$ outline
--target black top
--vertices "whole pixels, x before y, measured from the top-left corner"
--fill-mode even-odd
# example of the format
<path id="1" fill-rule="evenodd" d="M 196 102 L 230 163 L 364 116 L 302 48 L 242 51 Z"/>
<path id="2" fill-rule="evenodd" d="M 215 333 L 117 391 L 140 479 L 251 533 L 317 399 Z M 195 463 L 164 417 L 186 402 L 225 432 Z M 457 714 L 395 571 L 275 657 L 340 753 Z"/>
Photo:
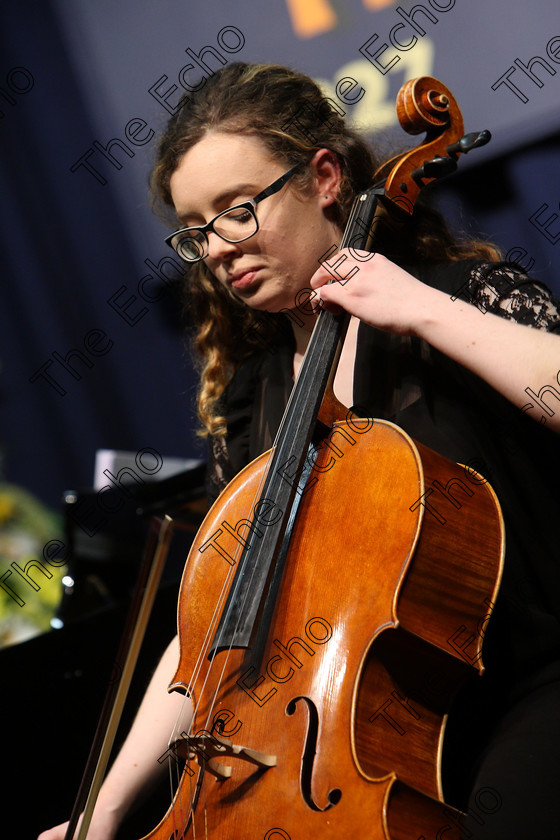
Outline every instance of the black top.
<path id="1" fill-rule="evenodd" d="M 502 507 L 506 531 L 506 562 L 500 594 L 484 645 L 484 662 L 501 692 L 514 686 L 517 692 L 560 675 L 560 535 L 557 523 L 560 507 L 560 437 L 523 413 L 476 376 L 418 338 L 397 336 L 360 324 L 354 378 L 354 409 L 358 415 L 382 418 L 394 422 L 415 439 L 452 460 L 473 467 L 491 482 Z M 242 363 L 224 392 L 220 406 L 228 425 L 227 440 L 213 439 L 207 488 L 211 500 L 242 467 L 272 444 L 291 389 L 294 342 L 288 329 L 277 340 Z M 477 305 L 479 309 L 535 327 L 560 332 L 560 304 L 544 286 L 529 279 L 517 267 L 503 263 L 492 264 L 472 260 L 407 270 L 430 286 Z M 560 370 L 558 404 L 550 393 L 544 399 L 554 412 L 560 409 Z M 544 383 L 526 382 L 537 394 Z"/>

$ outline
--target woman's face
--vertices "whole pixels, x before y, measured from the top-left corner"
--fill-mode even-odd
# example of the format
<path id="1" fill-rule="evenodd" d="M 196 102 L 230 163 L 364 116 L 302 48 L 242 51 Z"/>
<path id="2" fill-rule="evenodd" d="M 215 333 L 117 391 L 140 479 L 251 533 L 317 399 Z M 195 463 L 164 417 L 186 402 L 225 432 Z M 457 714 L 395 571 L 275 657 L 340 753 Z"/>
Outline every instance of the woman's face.
<path id="1" fill-rule="evenodd" d="M 226 243 L 213 232 L 208 233 L 209 251 L 205 263 L 214 276 L 240 300 L 253 308 L 272 312 L 295 308 L 295 297 L 300 290 L 309 288 L 309 279 L 319 267 L 319 260 L 329 248 L 340 241 L 341 231 L 327 217 L 324 210 L 333 203 L 337 193 L 340 173 L 336 157 L 328 150 L 320 150 L 309 165 L 314 177 L 312 187 L 305 196 L 294 190 L 290 181 L 277 193 L 264 199 L 256 208 L 259 229 L 253 237 L 240 243 Z M 252 198 L 288 170 L 290 166 L 274 159 L 262 141 L 256 137 L 224 133 L 217 131 L 208 134 L 184 155 L 170 180 L 170 190 L 179 221 L 184 226 L 203 225 L 227 208 Z"/>

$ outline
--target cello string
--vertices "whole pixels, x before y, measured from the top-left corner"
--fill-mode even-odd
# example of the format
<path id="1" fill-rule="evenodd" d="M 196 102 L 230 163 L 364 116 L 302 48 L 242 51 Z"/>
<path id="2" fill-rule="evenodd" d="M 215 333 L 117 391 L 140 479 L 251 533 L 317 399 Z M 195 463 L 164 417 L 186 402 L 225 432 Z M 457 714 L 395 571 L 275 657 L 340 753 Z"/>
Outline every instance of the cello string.
<path id="1" fill-rule="evenodd" d="M 168 759 L 168 763 L 170 782 L 170 787 L 173 791 L 173 778 L 174 772 L 173 763 L 176 761 L 169 754 Z M 173 806 L 172 810 L 173 824 L 173 837 L 175 838 L 177 834 L 177 827 L 176 810 Z M 172 803 L 174 799 L 172 796 Z"/>
<path id="2" fill-rule="evenodd" d="M 243 552 L 243 548 L 240 544 L 235 547 L 233 557 L 234 563 L 225 578 L 192 671 L 190 682 L 191 693 L 183 699 L 182 709 L 187 700 L 191 698 L 210 645 L 210 636 L 214 632 L 224 604 L 229 585 L 234 585 L 231 579 L 235 577 L 236 567 Z M 254 510 L 258 499 L 261 497 L 278 441 L 283 432 L 283 428 L 294 398 L 297 382 L 297 378 L 289 396 L 284 416 L 276 435 L 257 487 L 254 492 L 252 510 Z M 218 696 L 233 647 L 233 636 L 223 657 L 221 671 L 216 682 L 216 687 L 209 701 L 204 730 L 210 731 L 210 720 L 216 706 Z M 214 655 L 208 669 L 196 703 L 193 702 L 193 713 L 187 736 L 192 735 L 194 722 L 204 697 L 209 680 L 213 673 L 216 659 Z M 193 839 L 195 835 L 193 777 L 189 775 L 190 807 Z M 207 837 L 207 785 L 204 789 L 204 808 L 205 834 Z M 176 741 L 181 711 L 173 727 L 170 741 Z M 218 649 L 223 639 L 224 630 L 222 629 L 215 642 Z M 179 806 L 182 816 L 183 825 L 185 825 L 182 801 Z M 257 568 L 252 569 L 250 582 L 252 582 Z M 305 363 L 305 355 L 300 369 L 300 373 Z M 245 594 L 243 607 L 249 595 Z M 289 517 L 290 513 L 288 509 L 284 516 Z M 175 769 L 179 777 L 178 763 Z M 236 630 L 239 626 L 240 616 L 236 625 Z M 180 777 L 176 787 L 180 788 Z M 176 809 L 173 810 L 175 820 Z M 170 787 L 173 791 L 173 782 Z M 183 770 L 182 776 L 187 771 Z"/>
<path id="3" fill-rule="evenodd" d="M 209 645 L 209 636 L 215 625 L 217 616 L 225 600 L 224 593 L 236 570 L 232 567 L 225 579 L 208 628 L 196 661 L 191 678 L 191 687 L 195 684 L 202 666 L 202 659 L 206 656 Z M 284 418 L 277 432 L 273 446 L 253 497 L 253 504 L 261 496 L 278 440 L 283 433 L 285 418 L 290 411 L 296 389 L 293 387 L 288 400 Z M 221 657 L 222 663 L 221 672 L 217 680 L 213 696 L 209 701 L 204 730 L 209 731 L 211 717 L 216 705 L 217 698 L 222 684 L 224 674 L 230 659 L 230 655 L 233 649 L 233 641 L 230 640 L 227 649 L 223 651 L 226 655 Z M 215 664 L 214 656 L 208 670 L 200 694 L 194 707 L 193 718 L 188 734 L 192 734 L 192 728 L 205 694 L 208 682 L 213 673 Z M 237 564 L 244 548 L 237 544 L 234 554 L 234 560 Z M 223 640 L 223 628 L 215 641 L 216 647 L 220 647 Z M 253 568 L 251 574 L 250 583 L 252 581 L 257 569 Z M 291 508 L 284 514 L 289 518 Z M 236 630 L 239 626 L 240 616 L 236 625 Z M 305 356 L 300 371 L 300 374 L 305 362 Z M 249 594 L 245 596 L 245 603 Z"/>
<path id="4" fill-rule="evenodd" d="M 198 654 L 190 684 L 192 696 L 202 665 L 203 659 L 208 651 L 212 634 L 218 621 L 226 598 L 228 585 L 235 573 L 235 565 L 229 569 L 224 581 L 200 650 Z M 214 658 L 213 658 L 206 675 L 196 703 L 193 703 L 193 713 L 191 722 L 188 728 L 188 735 L 192 734 L 195 719 L 205 695 L 205 689 L 214 669 Z M 231 643 L 225 657 L 221 672 L 218 679 L 216 691 L 210 701 L 204 729 L 209 730 L 209 721 L 214 710 L 217 697 L 232 648 Z M 193 827 L 193 839 L 195 830 L 194 813 L 193 777 L 189 776 L 191 823 Z M 204 794 L 204 807 L 205 833 L 207 836 L 207 794 L 205 785 Z M 262 493 L 262 487 L 266 476 L 262 476 L 255 493 L 254 500 Z M 233 556 L 237 566 L 242 550 L 241 546 L 237 546 Z M 179 720 L 179 715 L 174 727 L 174 734 L 176 737 Z M 181 708 L 187 700 L 191 698 L 185 697 Z M 187 771 L 183 770 L 183 774 Z"/>
<path id="5" fill-rule="evenodd" d="M 243 545 L 237 544 L 233 556 L 234 565 L 230 567 L 223 583 L 208 627 L 195 663 L 191 677 L 191 685 L 194 686 L 200 672 L 204 660 L 207 656 L 211 642 L 211 637 L 216 631 L 216 627 L 221 616 L 221 612 L 228 593 L 228 587 L 235 576 L 243 550 Z M 255 506 L 262 493 L 268 470 L 274 454 L 274 450 L 272 450 L 267 461 L 258 485 L 253 492 L 253 507 Z M 214 666 L 214 658 L 213 658 L 194 710 L 193 720 L 201 703 L 204 689 Z M 223 629 L 216 640 L 216 646 L 221 647 L 220 643 L 223 639 Z"/>
<path id="6" fill-rule="evenodd" d="M 194 686 L 201 668 L 203 659 L 209 644 L 209 637 L 216 625 L 219 615 L 219 611 L 225 600 L 227 584 L 234 573 L 234 567 L 231 567 L 222 586 L 218 601 L 215 608 L 195 665 L 195 669 L 189 685 L 190 693 L 186 694 L 176 719 L 168 745 L 179 740 L 179 722 L 187 700 L 193 703 Z M 207 673 L 197 704 L 193 704 L 193 709 L 191 721 L 187 730 L 187 738 L 191 735 L 194 723 L 204 692 L 204 688 L 209 677 Z M 195 795 L 193 791 L 193 778 L 189 773 L 190 809 L 192 815 Z M 181 779 L 186 771 L 179 772 L 178 762 L 175 765 L 178 778 L 176 789 L 180 787 Z M 182 802 L 178 802 L 183 824 L 186 825 L 187 820 L 183 808 Z M 173 778 L 171 772 L 170 785 L 172 800 L 175 796 L 173 785 Z M 193 818 L 193 838 L 195 830 Z M 175 808 L 174 810 L 174 822 L 175 820 Z"/>
<path id="7" fill-rule="evenodd" d="M 309 348 L 309 343 L 297 377 L 289 396 L 283 419 L 277 432 L 268 458 L 257 488 L 254 492 L 252 509 L 254 510 L 257 502 L 261 497 L 264 485 L 266 481 L 275 452 L 277 443 L 284 432 L 285 421 L 291 409 L 295 396 L 297 381 L 305 364 L 306 358 Z M 223 663 L 213 696 L 208 707 L 208 712 L 205 723 L 205 729 L 209 729 L 210 718 L 215 707 L 218 693 L 222 684 L 223 676 L 229 662 L 231 652 L 233 648 L 233 642 L 231 639 L 226 651 L 221 651 L 227 655 L 222 657 Z M 243 609 L 249 596 L 250 585 L 257 571 L 255 566 L 251 572 L 251 576 L 235 628 L 238 629 Z M 215 645 L 219 648 L 223 640 L 224 630 L 223 627 L 218 637 L 215 641 Z M 214 656 L 203 687 L 205 687 L 214 665 Z M 234 556 L 241 555 L 243 549 L 239 545 Z M 283 514 L 288 518 L 291 508 Z M 316 325 L 320 322 L 320 313 Z"/>
<path id="8" fill-rule="evenodd" d="M 236 556 L 234 555 L 234 565 L 229 568 L 228 573 L 224 581 L 215 607 L 199 651 L 197 655 L 182 704 L 172 729 L 169 741 L 177 740 L 178 736 L 179 723 L 184 711 L 185 704 L 188 700 L 193 703 L 193 711 L 191 721 L 189 728 L 189 734 L 201 700 L 200 698 L 195 706 L 193 699 L 194 691 L 194 687 L 203 663 L 204 659 L 207 654 L 209 642 L 209 637 L 215 627 L 217 619 L 217 614 L 224 602 L 226 589 L 231 578 L 235 572 Z M 241 549 L 237 546 L 236 551 Z"/>
<path id="9" fill-rule="evenodd" d="M 227 587 L 234 573 L 234 567 L 231 567 L 224 581 L 215 607 L 200 650 L 198 654 L 190 681 L 191 693 L 194 693 L 194 685 L 202 668 L 203 662 L 207 655 L 210 644 L 211 637 L 215 629 L 220 616 L 220 611 L 227 597 Z M 193 703 L 193 713 L 191 723 L 189 727 L 189 734 L 203 698 L 204 689 L 209 678 L 213 665 L 213 660 L 212 660 L 199 694 L 196 704 Z"/>
<path id="10" fill-rule="evenodd" d="M 274 456 L 277 443 L 283 431 L 284 419 L 290 411 L 296 389 L 297 381 L 300 378 L 298 374 L 288 399 L 283 419 L 277 432 L 266 463 L 264 466 L 258 485 L 254 491 L 253 498 L 253 509 L 261 496 L 263 488 L 269 473 L 270 465 Z M 235 550 L 234 561 L 238 560 L 243 550 L 242 546 L 238 545 Z M 205 638 L 199 655 L 199 659 L 206 654 L 207 648 L 207 641 Z M 303 368 L 307 354 L 307 348 L 300 369 L 300 373 Z M 227 586 L 229 579 L 229 574 L 225 582 L 224 586 Z M 220 646 L 221 636 L 217 640 L 217 646 Z M 193 672 L 197 672 L 198 661 Z M 321 312 L 316 322 L 319 323 Z M 219 605 L 215 609 L 220 609 Z M 214 618 L 216 610 L 213 617 Z"/>
<path id="11" fill-rule="evenodd" d="M 221 671 L 214 683 L 215 689 L 207 707 L 207 712 L 204 729 L 212 736 L 214 725 L 210 732 L 210 721 L 216 706 L 223 681 L 224 675 L 231 658 L 235 636 L 233 631 L 226 651 L 220 651 L 226 655 L 221 658 L 222 664 Z M 255 510 L 255 501 L 261 498 L 264 484 L 267 478 L 278 440 L 284 432 L 287 417 L 292 406 L 296 389 L 293 387 L 289 397 L 285 415 L 278 431 L 270 454 L 253 496 L 253 510 Z M 214 655 L 208 669 L 195 710 L 195 716 L 205 695 L 210 676 L 216 677 L 214 666 L 218 664 Z M 236 631 L 242 618 L 243 609 L 250 595 L 251 585 L 258 570 L 254 566 L 250 572 L 250 577 L 242 605 L 235 626 Z M 231 581 L 231 574 L 227 574 L 226 578 L 213 614 L 211 624 L 214 624 L 216 616 L 224 601 L 224 590 Z M 195 668 L 196 676 L 201 665 L 200 658 L 208 649 L 210 626 L 206 634 Z M 204 785 L 204 809 L 205 833 L 207 836 L 208 806 L 208 787 Z M 225 630 L 223 626 L 214 640 L 214 646 L 219 649 L 224 639 Z M 234 557 L 238 559 L 242 555 L 243 549 L 238 544 L 234 552 Z M 293 506 L 293 502 L 286 510 L 284 517 L 289 519 Z M 305 358 L 299 372 L 305 364 Z M 234 566 L 230 571 L 234 573 Z M 192 818 L 194 823 L 194 813 Z"/>
<path id="12" fill-rule="evenodd" d="M 190 693 L 186 693 L 175 720 L 175 724 L 172 728 L 171 735 L 168 741 L 168 749 L 173 744 L 179 740 L 182 733 L 177 732 L 180 728 L 179 723 L 183 715 L 186 701 L 192 702 L 193 682 L 191 682 L 190 689 Z M 174 800 L 176 793 L 180 786 L 181 778 L 185 770 L 182 774 L 179 769 L 179 764 L 176 759 L 175 766 L 169 765 L 169 779 L 171 800 Z M 187 734 L 190 734 L 196 709 L 193 709 L 192 719 L 189 725 Z M 192 787 L 192 778 L 190 778 L 191 792 L 190 800 L 192 805 L 193 800 Z M 184 812 L 181 817 L 185 825 L 186 822 Z M 224 587 L 227 585 L 227 578 L 222 589 L 222 600 Z M 175 822 L 175 808 L 173 811 L 174 824 Z M 184 808 L 180 802 L 178 808 Z M 175 770 L 176 780 L 174 778 L 173 770 Z M 171 754 L 167 759 L 171 762 Z M 211 626 L 206 635 L 211 631 Z M 199 660 L 201 655 L 202 651 L 199 655 Z"/>
<path id="13" fill-rule="evenodd" d="M 176 812 L 180 811 L 181 823 L 184 828 L 187 824 L 187 815 L 182 800 L 181 793 L 181 780 L 186 772 L 186 770 L 180 771 L 178 761 L 175 762 L 175 772 L 177 779 L 173 778 L 173 769 L 170 765 L 170 784 L 171 800 L 177 800 L 177 806 L 173 808 L 173 816 L 174 828 L 178 836 L 183 837 L 183 827 L 179 834 L 179 828 L 176 824 Z M 193 706 L 192 718 L 187 729 L 187 739 L 184 739 L 179 731 L 180 728 L 179 723 L 187 701 L 192 702 L 193 687 L 195 677 L 190 686 L 191 690 L 190 694 L 185 695 L 175 722 L 168 744 L 174 744 L 181 740 L 186 740 L 188 749 L 188 736 L 191 735 L 196 713 L 200 702 Z M 193 789 L 193 777 L 189 774 L 189 800 L 188 804 L 191 815 L 194 811 L 194 806 L 195 792 Z M 192 823 L 193 827 L 193 839 L 196 831 L 193 817 Z M 187 753 L 186 763 L 188 764 L 190 760 Z M 223 599 L 223 593 L 224 587 L 222 587 L 222 601 Z M 211 629 L 207 630 L 207 636 Z M 201 655 L 199 652 L 199 660 Z"/>

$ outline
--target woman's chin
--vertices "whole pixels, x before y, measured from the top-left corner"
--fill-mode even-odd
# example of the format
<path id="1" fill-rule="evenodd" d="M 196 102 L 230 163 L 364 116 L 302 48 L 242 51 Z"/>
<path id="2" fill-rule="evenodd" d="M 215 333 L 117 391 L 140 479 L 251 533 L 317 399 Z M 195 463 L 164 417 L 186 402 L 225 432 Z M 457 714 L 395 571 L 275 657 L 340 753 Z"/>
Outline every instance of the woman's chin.
<path id="1" fill-rule="evenodd" d="M 271 313 L 277 313 L 294 308 L 294 302 L 281 295 L 272 295 L 263 289 L 256 289 L 252 294 L 243 296 L 243 302 L 247 305 L 254 309 Z"/>

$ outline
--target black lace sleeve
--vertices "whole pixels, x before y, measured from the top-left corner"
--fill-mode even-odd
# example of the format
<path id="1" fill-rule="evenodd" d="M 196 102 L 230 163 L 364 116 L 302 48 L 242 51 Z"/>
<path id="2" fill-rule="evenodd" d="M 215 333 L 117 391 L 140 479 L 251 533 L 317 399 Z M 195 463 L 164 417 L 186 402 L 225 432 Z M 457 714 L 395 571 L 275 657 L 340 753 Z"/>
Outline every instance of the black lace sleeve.
<path id="1" fill-rule="evenodd" d="M 546 286 L 531 279 L 514 263 L 479 263 L 471 268 L 469 279 L 461 289 L 461 296 L 484 312 L 489 312 L 508 319 L 514 320 L 518 323 L 549 331 L 560 332 L 560 303 Z"/>
<path id="2" fill-rule="evenodd" d="M 209 505 L 213 504 L 222 491 L 231 480 L 233 471 L 224 437 L 214 436 L 209 437 L 209 449 L 207 466 L 206 471 L 206 492 Z"/>

